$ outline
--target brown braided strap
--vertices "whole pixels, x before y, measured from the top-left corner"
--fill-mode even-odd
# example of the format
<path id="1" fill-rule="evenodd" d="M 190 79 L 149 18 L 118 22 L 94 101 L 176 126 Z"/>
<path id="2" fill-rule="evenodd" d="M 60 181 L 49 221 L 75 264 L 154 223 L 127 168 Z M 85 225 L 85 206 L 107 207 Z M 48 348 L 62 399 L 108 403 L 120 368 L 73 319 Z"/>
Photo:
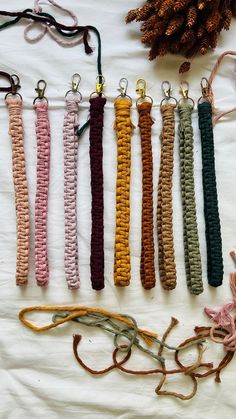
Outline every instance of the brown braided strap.
<path id="1" fill-rule="evenodd" d="M 143 170 L 142 179 L 143 186 L 142 209 L 142 232 L 141 255 L 141 263 L 140 272 L 142 285 L 146 289 L 152 289 L 155 285 L 154 249 L 153 217 L 153 162 L 152 153 L 151 132 L 151 128 L 153 124 L 153 120 L 150 114 L 153 105 L 149 102 L 144 102 L 137 105 L 137 107 L 139 114 L 139 125 L 141 138 L 142 160 L 142 166 Z"/>
<path id="2" fill-rule="evenodd" d="M 17 250 L 16 273 L 16 285 L 26 285 L 28 281 L 29 249 L 29 210 L 28 191 L 26 173 L 24 150 L 23 137 L 22 114 L 22 101 L 20 97 L 7 97 L 6 101 L 9 111 L 9 131 L 12 141 L 12 153 L 13 175 L 15 195 L 17 234 Z"/>
<path id="3" fill-rule="evenodd" d="M 164 289 L 171 290 L 176 287 L 176 270 L 174 250 L 173 225 L 172 192 L 173 165 L 174 157 L 175 121 L 174 108 L 175 110 L 176 105 L 170 103 L 161 105 L 160 109 L 161 109 L 163 125 L 161 137 L 162 148 L 161 149 L 161 160 L 159 177 L 158 192 L 157 220 L 158 236 L 158 247 L 159 265 L 160 279 Z"/>

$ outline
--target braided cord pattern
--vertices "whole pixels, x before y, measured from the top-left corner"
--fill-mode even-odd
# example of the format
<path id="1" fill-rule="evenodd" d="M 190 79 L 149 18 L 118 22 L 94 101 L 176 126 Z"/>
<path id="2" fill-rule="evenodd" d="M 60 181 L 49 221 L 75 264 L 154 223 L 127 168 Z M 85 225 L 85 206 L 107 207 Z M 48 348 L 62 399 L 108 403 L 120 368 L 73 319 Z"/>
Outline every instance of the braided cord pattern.
<path id="1" fill-rule="evenodd" d="M 16 285 L 22 286 L 23 285 L 27 285 L 28 280 L 29 258 L 29 244 L 30 236 L 29 213 L 29 207 L 28 190 L 26 172 L 23 137 L 22 106 L 22 99 L 19 97 L 7 97 L 6 101 L 9 111 L 9 131 L 12 141 L 12 153 L 13 177 L 15 192 L 16 219 L 17 241 L 16 273 Z"/>
<path id="2" fill-rule="evenodd" d="M 115 102 L 116 117 L 115 126 L 117 138 L 117 172 L 116 195 L 116 225 L 115 248 L 114 280 L 115 286 L 128 286 L 130 283 L 130 255 L 129 238 L 130 216 L 130 183 L 131 161 L 131 136 L 133 128 L 130 115 L 132 103 L 125 98 L 117 98 Z"/>
<path id="3" fill-rule="evenodd" d="M 197 221 L 195 196 L 194 173 L 193 140 L 192 115 L 193 105 L 188 103 L 178 104 L 179 119 L 180 117 L 179 128 L 179 138 L 180 160 L 181 182 L 183 212 L 185 264 L 187 283 L 188 287 L 191 293 L 197 295 L 203 292 L 201 258 L 199 244 Z"/>
<path id="4" fill-rule="evenodd" d="M 174 249 L 173 226 L 172 192 L 172 184 L 174 161 L 174 150 L 175 128 L 175 117 L 174 112 L 176 105 L 172 104 L 163 104 L 160 108 L 161 110 L 163 125 L 161 137 L 161 158 L 159 178 L 158 189 L 157 225 L 158 237 L 158 249 L 159 263 L 160 279 L 164 289 L 171 290 L 176 287 L 176 270 Z"/>
<path id="5" fill-rule="evenodd" d="M 78 289 L 80 286 L 80 282 L 78 266 L 78 251 L 77 228 L 77 173 L 78 151 L 78 138 L 76 134 L 76 131 L 78 127 L 78 114 L 80 97 L 73 95 L 68 95 L 66 98 L 66 111 L 64 119 L 63 132 L 64 154 L 64 202 L 65 224 L 65 249 L 64 253 L 65 271 L 66 279 L 69 289 Z"/>
<path id="6" fill-rule="evenodd" d="M 223 267 L 222 244 L 220 220 L 218 206 L 217 187 L 215 165 L 214 140 L 212 118 L 212 105 L 208 102 L 203 102 L 198 104 L 199 125 L 201 136 L 202 151 L 203 179 L 204 203 L 204 208 L 206 228 L 207 258 L 208 282 L 211 286 L 217 287 L 223 284 Z"/>
<path id="7" fill-rule="evenodd" d="M 103 136 L 103 128 L 104 108 L 106 101 L 105 97 L 99 96 L 90 99 L 90 156 L 91 178 L 92 207 L 91 211 L 92 221 L 91 244 L 91 253 L 90 260 L 92 289 L 99 290 L 104 289 L 104 221 L 103 217 L 104 207 L 103 184 L 103 146 L 102 142 Z"/>
<path id="8" fill-rule="evenodd" d="M 36 101 L 34 107 L 36 114 L 36 122 L 35 126 L 36 128 L 37 150 L 37 176 L 36 187 L 35 210 L 35 273 L 37 285 L 43 287 L 48 285 L 49 277 L 49 273 L 47 249 L 47 229 L 48 207 L 49 174 L 50 168 L 50 129 L 48 113 L 48 103 L 43 101 Z"/>
<path id="9" fill-rule="evenodd" d="M 142 167 L 143 171 L 142 176 L 143 189 L 142 206 L 142 232 L 141 255 L 141 263 L 140 272 L 142 285 L 146 289 L 152 289 L 155 285 L 154 249 L 153 217 L 153 161 L 152 152 L 151 133 L 151 129 L 153 122 L 151 115 L 152 104 L 149 102 L 144 102 L 137 105 L 137 107 L 139 114 L 139 125 L 141 138 L 142 160 Z"/>

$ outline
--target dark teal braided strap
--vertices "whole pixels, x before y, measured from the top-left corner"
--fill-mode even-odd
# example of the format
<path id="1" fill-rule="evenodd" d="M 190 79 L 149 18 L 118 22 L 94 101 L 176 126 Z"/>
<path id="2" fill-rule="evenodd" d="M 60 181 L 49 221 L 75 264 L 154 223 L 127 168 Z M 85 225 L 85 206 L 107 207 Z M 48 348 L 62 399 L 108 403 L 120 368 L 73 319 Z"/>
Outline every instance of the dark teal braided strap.
<path id="1" fill-rule="evenodd" d="M 204 208 L 206 231 L 207 255 L 207 260 L 208 282 L 211 286 L 216 287 L 222 285 L 223 279 L 223 267 L 222 242 L 220 220 L 218 206 L 216 175 L 215 166 L 214 141 L 212 119 L 212 108 L 210 103 L 206 101 L 198 104 L 199 127 L 201 135 L 202 155 L 202 164 L 203 168 L 202 171 L 204 200 Z"/>

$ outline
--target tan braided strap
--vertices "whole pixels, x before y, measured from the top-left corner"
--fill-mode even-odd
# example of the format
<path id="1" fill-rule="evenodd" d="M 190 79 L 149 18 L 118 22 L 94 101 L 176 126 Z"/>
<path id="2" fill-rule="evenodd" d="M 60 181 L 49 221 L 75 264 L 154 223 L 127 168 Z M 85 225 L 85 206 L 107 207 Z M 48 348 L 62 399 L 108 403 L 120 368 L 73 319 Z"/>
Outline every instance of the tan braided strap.
<path id="1" fill-rule="evenodd" d="M 26 173 L 24 150 L 23 137 L 22 110 L 22 101 L 20 97 L 7 97 L 6 101 L 9 111 L 9 131 L 12 141 L 12 153 L 13 175 L 15 194 L 16 216 L 17 242 L 16 280 L 16 285 L 26 285 L 28 281 L 29 249 L 29 210 L 28 191 Z"/>
<path id="2" fill-rule="evenodd" d="M 145 289 L 152 289 L 155 285 L 154 249 L 153 217 L 153 161 L 152 154 L 151 131 L 153 120 L 151 116 L 152 103 L 148 102 L 144 102 L 136 106 L 139 113 L 139 123 L 141 139 L 142 157 L 142 162 L 143 172 L 142 177 L 143 187 L 142 210 L 142 233 L 141 256 L 141 266 L 140 271 L 142 284 Z"/>
<path id="3" fill-rule="evenodd" d="M 173 223 L 172 194 L 172 180 L 173 176 L 174 154 L 175 124 L 175 118 L 174 111 L 176 106 L 175 104 L 167 103 L 160 106 L 162 117 L 163 125 L 161 137 L 161 158 L 159 178 L 158 191 L 157 221 L 158 235 L 158 247 L 159 265 L 160 279 L 164 289 L 171 290 L 176 287 L 176 270 L 174 250 Z"/>
<path id="4" fill-rule="evenodd" d="M 115 248 L 114 280 L 115 286 L 128 286 L 130 283 L 130 255 L 129 238 L 130 216 L 130 182 L 131 160 L 131 136 L 133 128 L 130 116 L 131 108 L 132 104 L 130 100 L 126 98 L 118 97 L 115 102 L 116 117 L 115 126 L 117 138 L 117 172 L 116 195 L 116 225 Z"/>

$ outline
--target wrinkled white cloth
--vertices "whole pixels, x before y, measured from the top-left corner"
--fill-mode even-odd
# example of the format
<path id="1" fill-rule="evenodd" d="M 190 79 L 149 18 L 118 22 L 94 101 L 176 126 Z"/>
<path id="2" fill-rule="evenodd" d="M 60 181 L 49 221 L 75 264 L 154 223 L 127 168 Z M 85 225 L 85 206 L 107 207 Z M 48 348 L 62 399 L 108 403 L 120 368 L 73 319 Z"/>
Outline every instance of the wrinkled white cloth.
<path id="1" fill-rule="evenodd" d="M 160 158 L 160 140 L 161 120 L 158 106 L 162 98 L 161 81 L 171 81 L 174 96 L 179 97 L 179 66 L 184 59 L 172 56 L 152 62 L 147 61 L 147 50 L 141 45 L 138 24 L 125 25 L 124 20 L 126 12 L 142 3 L 138 0 L 121 1 L 99 0 L 76 1 L 68 0 L 63 4 L 78 15 L 79 23 L 93 25 L 101 31 L 102 41 L 103 71 L 106 81 L 107 104 L 105 114 L 104 141 L 105 247 L 105 274 L 106 288 L 100 293 L 93 292 L 90 285 L 90 212 L 91 204 L 88 130 L 79 141 L 78 189 L 79 263 L 82 288 L 76 293 L 69 291 L 65 280 L 64 267 L 63 157 L 63 143 L 62 132 L 64 109 L 64 94 L 70 87 L 72 73 L 79 72 L 82 78 L 81 89 L 84 99 L 81 106 L 80 123 L 87 120 L 89 94 L 96 89 L 96 38 L 92 35 L 90 41 L 95 49 L 93 56 L 85 56 L 82 45 L 71 48 L 62 48 L 46 35 L 39 44 L 27 44 L 23 38 L 24 24 L 0 32 L 1 70 L 19 74 L 21 81 L 21 93 L 24 99 L 25 148 L 30 197 L 31 231 L 31 253 L 29 288 L 23 290 L 15 286 L 16 229 L 11 157 L 11 141 L 8 134 L 8 114 L 2 93 L 0 100 L 0 341 L 0 395 L 0 419 L 77 418 L 126 419 L 221 418 L 230 419 L 235 416 L 236 402 L 236 359 L 222 374 L 222 384 L 216 384 L 213 377 L 200 381 L 198 394 L 192 401 L 185 402 L 165 397 L 156 397 L 155 390 L 159 376 L 141 377 L 128 376 L 116 371 L 101 377 L 92 377 L 78 365 L 72 353 L 72 333 L 82 333 L 81 356 L 92 366 L 102 368 L 111 363 L 112 338 L 94 329 L 82 328 L 73 323 L 45 333 L 36 334 L 22 326 L 18 320 L 18 311 L 25 306 L 51 304 L 81 304 L 129 314 L 135 317 L 141 327 L 162 333 L 169 323 L 171 316 L 176 316 L 181 322 L 169 339 L 173 345 L 192 335 L 194 326 L 211 324 L 202 311 L 204 307 L 218 307 L 230 299 L 229 274 L 234 267 L 228 253 L 236 244 L 235 204 L 236 200 L 235 178 L 236 168 L 236 114 L 229 116 L 218 123 L 215 129 L 215 144 L 220 216 L 221 216 L 225 272 L 223 286 L 216 290 L 208 288 L 206 274 L 206 250 L 204 229 L 200 142 L 196 110 L 194 114 L 196 195 L 205 292 L 196 298 L 190 295 L 186 286 L 183 247 L 182 214 L 179 175 L 178 142 L 176 137 L 174 176 L 174 228 L 178 283 L 176 290 L 170 293 L 164 292 L 158 280 L 157 233 L 155 218 L 156 267 L 157 284 L 155 289 L 145 292 L 140 283 L 141 174 L 141 157 L 139 133 L 136 127 L 132 140 L 131 215 L 130 243 L 131 247 L 132 279 L 130 287 L 123 290 L 116 289 L 113 284 L 116 179 L 116 140 L 113 128 L 114 116 L 113 102 L 116 96 L 120 77 L 126 77 L 129 81 L 128 94 L 134 98 L 132 119 L 137 128 L 137 113 L 135 107 L 135 86 L 137 78 L 144 78 L 148 84 L 148 94 L 154 98 L 153 116 L 156 120 L 153 129 L 154 188 L 155 217 L 156 217 L 158 174 Z M 48 82 L 47 95 L 49 100 L 52 135 L 48 229 L 48 242 L 50 273 L 50 283 L 47 291 L 37 287 L 34 278 L 33 243 L 36 166 L 36 142 L 34 126 L 35 117 L 32 105 L 37 81 L 42 78 Z M 235 21 L 229 32 L 222 34 L 216 51 L 193 60 L 191 73 L 185 75 L 190 84 L 190 95 L 197 101 L 200 95 L 200 80 L 202 76 L 208 77 L 219 54 L 225 50 L 235 48 L 236 26 Z M 234 105 L 236 101 L 234 74 L 235 60 L 227 57 L 220 69 L 213 86 L 218 107 L 225 109 Z M 186 393 L 191 392 L 190 381 L 174 377 L 169 380 L 169 388 Z M 0 1 L 0 8 L 14 10 L 32 7 L 33 2 L 12 0 L 11 2 Z M 208 344 L 207 360 L 219 358 L 222 348 Z M 60 12 L 43 5 L 44 10 L 53 13 L 62 21 L 69 23 L 69 19 Z M 148 359 L 137 357 L 138 368 L 150 367 Z M 41 316 L 33 316 L 37 322 L 47 320 Z M 188 362 L 194 359 L 193 354 L 185 354 Z"/>

